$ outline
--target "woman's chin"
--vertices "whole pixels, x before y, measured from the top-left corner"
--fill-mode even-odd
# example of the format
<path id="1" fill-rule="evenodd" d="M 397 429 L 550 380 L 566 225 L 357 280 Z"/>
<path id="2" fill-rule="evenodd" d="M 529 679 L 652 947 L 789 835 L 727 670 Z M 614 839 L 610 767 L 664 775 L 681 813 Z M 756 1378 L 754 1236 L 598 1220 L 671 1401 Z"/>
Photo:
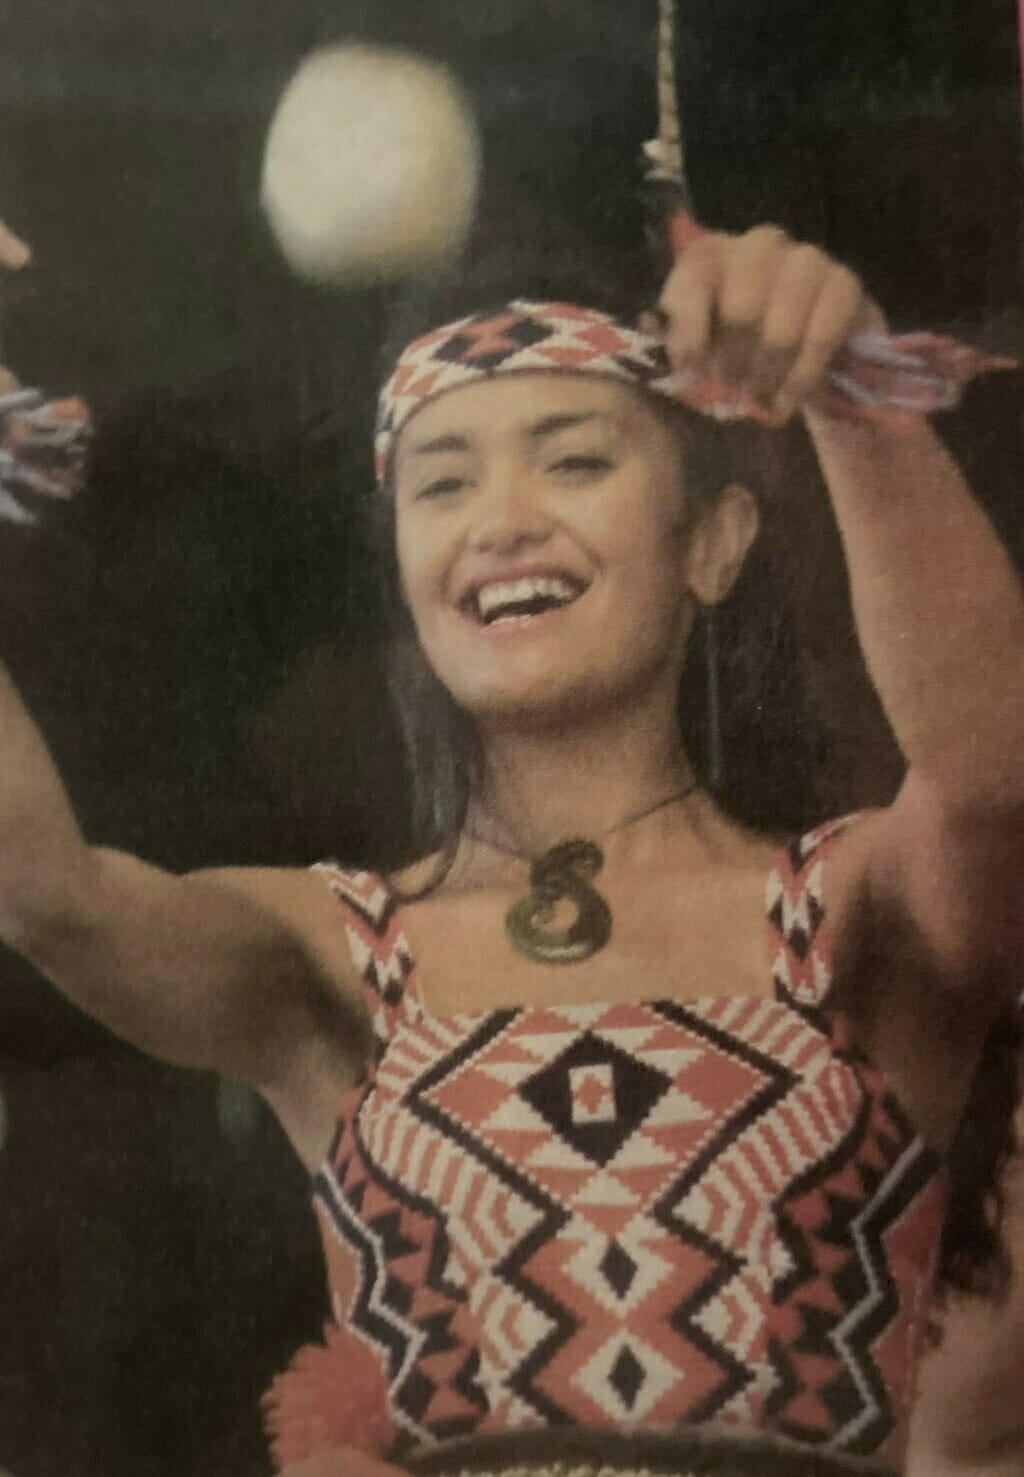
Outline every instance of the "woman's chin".
<path id="1" fill-rule="evenodd" d="M 455 694 L 460 705 L 478 725 L 485 729 L 511 729 L 556 730 L 566 725 L 578 726 L 588 713 L 607 704 L 610 695 L 595 690 L 595 684 L 562 679 L 548 672 L 522 682 L 481 685 L 470 691 L 464 690 Z"/>

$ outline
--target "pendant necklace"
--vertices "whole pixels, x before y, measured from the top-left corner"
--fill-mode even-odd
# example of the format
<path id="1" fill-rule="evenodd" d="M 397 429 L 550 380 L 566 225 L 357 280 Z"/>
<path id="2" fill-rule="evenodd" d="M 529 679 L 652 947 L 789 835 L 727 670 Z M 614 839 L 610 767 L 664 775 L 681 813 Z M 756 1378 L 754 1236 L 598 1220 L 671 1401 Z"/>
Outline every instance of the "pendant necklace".
<path id="1" fill-rule="evenodd" d="M 505 918 L 506 933 L 515 949 L 534 962 L 548 964 L 582 963 L 607 945 L 612 933 L 611 908 L 592 882 L 604 867 L 604 853 L 595 839 L 574 838 L 553 845 L 536 858 L 521 849 L 506 846 L 470 828 L 467 836 L 511 857 L 530 863 L 530 891 L 510 907 Z M 699 788 L 696 781 L 631 815 L 601 833 L 600 839 L 633 825 L 674 803 L 682 802 Z M 569 902 L 576 908 L 576 916 L 564 930 L 548 928 L 559 902 Z"/>

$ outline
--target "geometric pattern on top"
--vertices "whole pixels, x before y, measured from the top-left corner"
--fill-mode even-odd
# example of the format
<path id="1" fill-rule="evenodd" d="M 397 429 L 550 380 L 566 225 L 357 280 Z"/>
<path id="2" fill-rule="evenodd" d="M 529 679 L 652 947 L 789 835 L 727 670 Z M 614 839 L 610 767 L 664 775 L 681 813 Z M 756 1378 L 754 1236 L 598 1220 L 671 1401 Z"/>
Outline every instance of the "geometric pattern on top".
<path id="1" fill-rule="evenodd" d="M 480 312 L 432 330 L 406 347 L 380 394 L 375 431 L 375 456 L 378 481 L 385 481 L 395 440 L 409 419 L 425 404 L 441 394 L 499 373 L 568 371 L 595 374 L 666 394 L 672 393 L 669 361 L 659 341 L 599 311 L 570 304 L 516 300 L 501 308 Z"/>
<path id="2" fill-rule="evenodd" d="M 424 1010 L 393 898 L 379 877 L 327 867 L 374 1015 L 377 1065 L 345 1102 L 335 1141 L 314 1189 L 338 1325 L 376 1357 L 386 1383 L 398 1454 L 457 1436 L 553 1425 L 660 1427 L 713 1420 L 901 1466 L 916 1366 L 922 1348 L 944 1204 L 944 1174 L 880 1079 L 822 1008 L 831 977 L 821 880 L 835 824 L 794 843 L 770 874 L 767 902 L 774 988 L 771 996 L 513 1009 L 442 1018 Z"/>

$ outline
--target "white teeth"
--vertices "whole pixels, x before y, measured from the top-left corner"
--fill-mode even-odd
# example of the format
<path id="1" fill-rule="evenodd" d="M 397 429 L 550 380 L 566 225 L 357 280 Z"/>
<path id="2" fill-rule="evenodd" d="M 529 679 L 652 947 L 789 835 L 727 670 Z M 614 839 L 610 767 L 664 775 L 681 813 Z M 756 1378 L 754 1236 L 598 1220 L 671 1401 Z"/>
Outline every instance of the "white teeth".
<path id="1" fill-rule="evenodd" d="M 481 587 L 476 593 L 477 612 L 482 620 L 489 620 L 496 612 L 508 609 L 511 613 L 515 607 L 524 606 L 538 599 L 549 599 L 560 605 L 568 604 L 578 596 L 579 589 L 560 577 L 530 577 L 512 581 L 496 582 Z"/>

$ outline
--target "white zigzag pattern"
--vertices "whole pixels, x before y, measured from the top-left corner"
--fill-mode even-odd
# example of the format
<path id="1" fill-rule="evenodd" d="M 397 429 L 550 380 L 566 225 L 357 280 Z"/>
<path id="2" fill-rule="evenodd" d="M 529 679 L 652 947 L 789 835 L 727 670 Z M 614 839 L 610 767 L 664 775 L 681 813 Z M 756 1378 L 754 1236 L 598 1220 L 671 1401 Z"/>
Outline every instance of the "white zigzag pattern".
<path id="1" fill-rule="evenodd" d="M 726 1288 L 697 1314 L 693 1320 L 715 1342 L 739 1356 L 744 1363 L 751 1365 L 764 1363 L 762 1351 L 758 1350 L 759 1343 L 763 1343 L 765 1291 L 754 1268 L 750 1268 L 733 1278 Z"/>
<path id="2" fill-rule="evenodd" d="M 365 1221 L 350 1215 L 346 1199 L 334 1173 L 325 1169 L 321 1178 L 329 1191 L 329 1203 L 333 1214 L 330 1220 L 332 1233 L 341 1236 L 335 1221 L 354 1228 L 355 1236 L 342 1238 L 348 1249 L 358 1255 L 362 1270 L 360 1285 L 361 1292 L 375 1317 L 395 1330 L 404 1349 L 401 1364 L 391 1381 L 392 1387 L 399 1386 L 412 1370 L 421 1356 L 426 1340 L 426 1335 L 401 1316 L 381 1295 L 387 1284 L 389 1272 L 382 1242 Z M 430 1433 L 409 1417 L 397 1404 L 392 1403 L 395 1420 L 420 1440 L 430 1440 Z M 372 1259 L 363 1251 L 361 1243 L 365 1240 L 371 1243 Z"/>
<path id="3" fill-rule="evenodd" d="M 429 1043 L 420 1033 L 398 1029 L 378 1080 L 378 1100 L 367 1127 L 367 1146 L 377 1163 L 409 1193 L 446 1208 L 446 1229 L 451 1249 L 445 1278 L 467 1290 L 469 1306 L 480 1334 L 480 1384 L 492 1402 L 509 1375 L 554 1327 L 549 1317 L 493 1271 L 543 1219 L 542 1213 L 518 1196 L 466 1152 L 460 1143 L 410 1113 L 403 1099 L 408 1086 L 449 1054 L 463 1038 L 456 1026 L 433 1020 L 419 1023 L 432 1032 Z"/>
<path id="4" fill-rule="evenodd" d="M 920 1153 L 920 1145 L 912 1142 L 891 1167 L 869 1204 L 865 1205 L 853 1220 L 851 1228 L 860 1266 L 868 1284 L 868 1291 L 860 1302 L 850 1310 L 832 1332 L 833 1340 L 862 1397 L 863 1407 L 855 1417 L 835 1433 L 830 1445 L 849 1444 L 869 1424 L 883 1414 L 864 1374 L 863 1355 L 859 1353 L 855 1340 L 858 1329 L 886 1299 L 887 1293 L 880 1283 L 876 1263 L 865 1232 L 865 1225 L 893 1191 L 897 1191 L 912 1162 Z"/>
<path id="5" fill-rule="evenodd" d="M 788 1271 L 788 1256 L 774 1223 L 772 1206 L 800 1174 L 817 1163 L 837 1141 L 849 1121 L 850 1103 L 863 1095 L 852 1068 L 836 1061 L 823 1035 L 777 1002 L 766 1001 L 754 1006 L 735 997 L 722 1004 L 713 1021 L 752 1048 L 798 1071 L 798 1082 L 771 1109 L 746 1126 L 673 1210 L 673 1217 L 739 1256 L 743 1265 L 694 1316 L 694 1321 L 725 1347 L 739 1354 L 755 1373 L 753 1385 L 743 1392 L 743 1404 L 775 1381 L 764 1351 L 760 1346 L 766 1309 L 771 1303 L 771 1277 Z M 847 1111 L 837 1115 L 840 1102 Z"/>

